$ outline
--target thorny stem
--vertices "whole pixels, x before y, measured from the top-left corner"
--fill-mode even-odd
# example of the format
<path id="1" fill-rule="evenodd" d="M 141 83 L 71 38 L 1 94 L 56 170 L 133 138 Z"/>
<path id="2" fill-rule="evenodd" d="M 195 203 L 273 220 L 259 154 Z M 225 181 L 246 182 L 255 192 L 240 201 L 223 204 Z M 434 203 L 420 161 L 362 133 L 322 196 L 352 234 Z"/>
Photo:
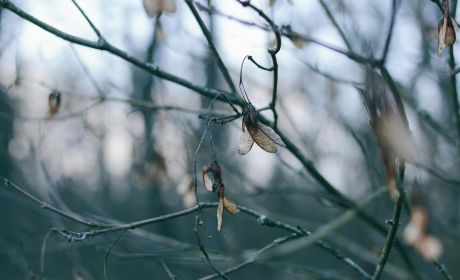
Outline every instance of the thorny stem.
<path id="1" fill-rule="evenodd" d="M 185 0 L 186 3 L 189 7 L 198 23 L 208 42 L 209 46 L 210 49 L 216 59 L 217 64 L 220 70 L 231 90 L 233 94 L 233 95 L 237 96 L 238 95 L 237 90 L 226 67 L 221 58 L 214 44 L 213 40 L 212 35 L 207 28 L 200 16 L 193 3 L 193 1 L 189 0 Z"/>
<path id="2" fill-rule="evenodd" d="M 107 278 L 106 265 L 109 252 L 110 252 L 113 247 L 124 233 L 125 233 L 127 229 L 126 229 L 124 230 L 123 230 L 111 245 L 107 251 L 104 258 L 104 279 L 107 280 Z"/>
<path id="3" fill-rule="evenodd" d="M 384 247 L 378 264 L 376 270 L 372 279 L 376 280 L 380 279 L 382 273 L 391 251 L 393 245 L 395 241 L 396 233 L 400 224 L 400 219 L 402 207 L 405 199 L 406 194 L 406 190 L 404 185 L 398 182 L 398 187 L 399 191 L 396 200 L 392 222 L 390 225 L 390 229 L 388 233 L 387 240 Z"/>

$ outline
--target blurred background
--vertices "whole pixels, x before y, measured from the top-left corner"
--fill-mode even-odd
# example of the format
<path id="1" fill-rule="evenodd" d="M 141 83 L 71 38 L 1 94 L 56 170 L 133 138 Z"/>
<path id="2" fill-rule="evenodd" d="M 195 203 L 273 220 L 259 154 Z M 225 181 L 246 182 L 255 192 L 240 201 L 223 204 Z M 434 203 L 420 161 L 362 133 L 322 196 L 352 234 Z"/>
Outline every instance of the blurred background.
<path id="1" fill-rule="evenodd" d="M 88 220 L 111 223 L 127 223 L 176 212 L 195 206 L 193 163 L 195 154 L 206 126 L 198 114 L 205 114 L 211 100 L 175 83 L 162 80 L 109 53 L 72 44 L 49 33 L 6 9 L 1 10 L 0 48 L 0 174 L 36 197 L 64 211 L 74 213 Z M 415 147 L 414 162 L 407 164 L 405 183 L 410 201 L 417 192 L 428 212 L 429 219 L 427 231 L 441 241 L 443 249 L 439 259 L 454 277 L 460 275 L 460 215 L 459 152 L 449 84 L 449 46 L 439 59 L 437 52 L 437 26 L 442 15 L 438 6 L 430 0 L 406 0 L 399 3 L 386 66 L 401 89 Z M 362 86 L 366 78 L 365 68 L 347 57 L 317 44 L 290 40 L 284 36 L 278 56 L 279 72 L 277 109 L 280 129 L 316 167 L 331 184 L 351 199 L 359 201 L 386 183 L 385 170 L 367 112 L 356 86 Z M 267 153 L 255 145 L 245 157 L 238 154 L 242 118 L 223 125 L 211 124 L 210 128 L 226 188 L 227 197 L 270 218 L 313 231 L 346 211 L 329 200 L 330 196 L 287 149 L 281 147 L 276 155 Z M 141 1 L 78 0 L 79 4 L 107 41 L 141 60 L 155 63 L 167 72 L 198 85 L 231 91 L 220 72 L 196 19 L 184 1 L 176 1 L 176 12 L 149 17 Z M 0 279 L 104 279 L 103 256 L 120 232 L 99 235 L 80 243 L 70 242 L 56 234 L 50 234 L 43 259 L 42 246 L 50 228 L 57 227 L 79 232 L 92 230 L 41 208 L 5 185 L 0 190 Z M 379 57 L 382 53 L 390 24 L 392 1 L 312 0 L 276 0 L 271 7 L 268 0 L 253 0 L 252 4 L 260 8 L 280 26 L 290 26 L 291 30 L 345 50 L 347 46 L 325 10 L 331 12 L 358 55 Z M 126 232 L 110 253 L 107 264 L 107 276 L 111 279 L 169 279 L 161 261 L 180 279 L 196 279 L 214 273 L 202 260 L 195 237 L 195 213 Z M 235 1 L 197 0 L 201 4 L 240 20 L 202 11 L 198 12 L 212 34 L 218 51 L 234 82 L 238 86 L 241 62 L 247 54 L 264 66 L 271 67 L 272 62 L 267 50 L 274 37 L 273 33 L 241 22 L 246 21 L 262 26 L 268 25 L 257 13 Z M 225 211 L 222 230 L 217 232 L 216 208 L 203 209 L 203 220 L 211 238 L 200 228 L 201 240 L 216 267 L 224 270 L 239 264 L 276 239 L 290 234 L 284 230 L 259 225 L 256 219 L 244 213 L 234 216 Z M 251 265 L 228 275 L 233 279 L 361 279 L 355 271 L 320 248 L 311 246 L 297 252 Z M 347 255 L 372 276 L 387 237 L 357 218 L 323 239 Z M 64 32 L 94 41 L 99 39 L 71 0 L 17 0 L 13 3 L 31 15 Z M 242 79 L 250 99 L 257 109 L 268 106 L 272 99 L 273 75 L 246 61 Z M 198 198 L 200 202 L 218 202 L 217 196 L 203 188 L 201 168 L 213 159 L 210 140 L 207 134 L 197 155 Z M 385 192 L 364 208 L 381 225 L 393 216 L 394 200 Z M 397 251 L 393 250 L 382 279 L 412 279 Z M 409 245 L 405 245 L 410 257 L 425 279 L 442 279 L 434 266 Z M 53 117 L 47 118 L 49 94 L 53 92 L 61 93 L 61 106 Z M 156 110 L 134 105 L 130 100 L 143 100 L 181 109 Z M 234 114 L 228 104 L 216 101 L 210 111 L 229 115 Z M 410 220 L 407 213 L 403 211 L 399 237 Z M 267 109 L 262 115 L 273 121 L 273 113 Z M 453 44 L 453 54 L 460 53 L 459 44 Z"/>

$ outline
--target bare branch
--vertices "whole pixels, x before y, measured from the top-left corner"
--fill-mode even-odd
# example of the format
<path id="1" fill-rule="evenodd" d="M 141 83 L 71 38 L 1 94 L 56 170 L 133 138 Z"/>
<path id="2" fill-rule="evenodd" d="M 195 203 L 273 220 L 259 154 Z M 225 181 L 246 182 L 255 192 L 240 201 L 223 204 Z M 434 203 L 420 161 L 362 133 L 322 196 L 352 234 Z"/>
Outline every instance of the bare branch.
<path id="1" fill-rule="evenodd" d="M 221 58 L 214 44 L 213 40 L 212 35 L 209 31 L 201 18 L 192 1 L 190 0 L 185 1 L 189 7 L 198 23 L 203 33 L 207 40 L 211 51 L 216 59 L 217 64 L 220 70 L 232 92 L 236 96 L 238 95 L 237 90 L 226 67 Z"/>

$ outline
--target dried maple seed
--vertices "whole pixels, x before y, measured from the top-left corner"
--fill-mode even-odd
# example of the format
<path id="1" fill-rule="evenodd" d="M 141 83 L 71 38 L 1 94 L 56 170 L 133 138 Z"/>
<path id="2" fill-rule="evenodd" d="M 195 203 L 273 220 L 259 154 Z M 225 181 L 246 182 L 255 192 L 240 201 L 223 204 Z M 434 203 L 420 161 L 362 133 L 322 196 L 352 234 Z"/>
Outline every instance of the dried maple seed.
<path id="1" fill-rule="evenodd" d="M 443 0 L 442 3 L 444 12 L 444 16 L 441 20 L 438 25 L 438 53 L 439 57 L 441 57 L 443 50 L 446 46 L 450 46 L 454 44 L 456 40 L 455 30 L 459 30 L 459 26 L 455 19 L 449 15 L 449 8 L 446 0 Z"/>
<path id="2" fill-rule="evenodd" d="M 58 111 L 59 110 L 61 101 L 60 94 L 59 92 L 52 92 L 49 96 L 49 111 L 48 111 L 46 116 L 49 118 L 53 117 Z"/>
<path id="3" fill-rule="evenodd" d="M 175 0 L 144 0 L 143 3 L 145 10 L 150 17 L 152 17 L 156 14 L 163 11 L 170 13 L 175 13 L 177 9 L 176 5 Z"/>
<path id="4" fill-rule="evenodd" d="M 281 139 L 279 135 L 270 127 L 258 122 L 257 116 L 257 112 L 250 102 L 245 107 L 243 111 L 243 115 L 242 128 L 243 134 L 240 138 L 240 144 L 238 150 L 239 154 L 244 155 L 248 153 L 251 149 L 255 141 L 257 145 L 267 152 L 272 153 L 277 152 L 277 145 L 284 147 L 286 147 L 285 143 Z"/>
<path id="5" fill-rule="evenodd" d="M 203 182 L 205 186 L 208 191 L 215 191 L 221 181 L 221 170 L 220 165 L 216 162 L 211 162 L 207 164 L 206 164 L 203 169 Z M 212 182 L 207 173 L 211 172 L 215 175 Z"/>
<path id="6" fill-rule="evenodd" d="M 237 215 L 240 211 L 237 207 L 236 203 L 233 201 L 224 196 L 225 187 L 223 183 L 220 183 L 219 187 L 217 189 L 217 194 L 219 198 L 219 205 L 217 210 L 218 226 L 218 231 L 220 231 L 222 226 L 223 218 L 223 211 L 224 207 L 230 214 Z"/>

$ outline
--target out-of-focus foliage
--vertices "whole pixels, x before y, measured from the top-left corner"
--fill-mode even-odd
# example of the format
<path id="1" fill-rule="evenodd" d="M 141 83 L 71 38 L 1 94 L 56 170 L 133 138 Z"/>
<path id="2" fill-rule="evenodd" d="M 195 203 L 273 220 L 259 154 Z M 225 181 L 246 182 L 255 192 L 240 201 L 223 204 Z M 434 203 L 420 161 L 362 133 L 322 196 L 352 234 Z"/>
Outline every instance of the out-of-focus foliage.
<path id="1" fill-rule="evenodd" d="M 6 8 L 0 9 L 0 174 L 40 199 L 66 212 L 97 222 L 123 224 L 177 212 L 196 205 L 194 156 L 206 127 L 204 120 L 211 100 L 175 83 L 162 80 L 109 53 L 69 43 L 19 17 Z M 415 187 L 425 203 L 412 206 L 412 219 L 404 207 L 397 237 L 408 242 L 403 245 L 415 267 L 427 279 L 442 278 L 428 259 L 436 255 L 454 277 L 459 275 L 460 213 L 459 137 L 452 94 L 458 87 L 449 67 L 452 57 L 460 56 L 458 43 L 444 49 L 444 54 L 438 57 L 438 25 L 447 30 L 456 21 L 438 22 L 444 15 L 434 2 L 427 0 L 398 0 L 396 18 L 385 64 L 401 94 L 411 134 L 400 136 L 400 124 L 390 118 L 397 115 L 387 81 L 378 80 L 395 112 L 377 122 L 370 115 L 359 90 L 369 86 L 369 68 L 342 54 L 315 43 L 284 37 L 278 58 L 278 128 L 336 189 L 350 199 L 359 201 L 389 181 L 388 164 L 374 129 L 385 131 L 389 146 L 403 142 L 403 152 L 408 152 L 404 182 L 410 194 Z M 197 175 L 197 194 L 199 202 L 220 202 L 237 212 L 225 196 L 272 219 L 313 232 L 346 211 L 288 149 L 275 146 L 285 144 L 270 127 L 250 125 L 279 153 L 268 153 L 255 144 L 246 122 L 246 136 L 241 136 L 241 119 L 223 125 L 210 124 L 216 157 L 224 175 L 218 197 L 203 187 L 201 168 L 214 159 L 210 138 L 206 135 L 196 157 Z M 154 0 L 135 1 L 79 0 L 79 4 L 107 41 L 133 56 L 196 85 L 230 91 L 197 21 L 184 1 Z M 120 233 L 115 232 L 89 237 L 83 242 L 69 242 L 58 234 L 47 235 L 52 227 L 78 232 L 94 230 L 41 208 L 11 188 L 0 187 L 0 279 L 42 279 L 104 279 L 104 254 Z M 280 27 L 364 57 L 379 58 L 383 52 L 391 19 L 392 1 L 321 0 L 275 0 L 252 0 L 251 4 L 260 8 Z M 195 236 L 195 213 L 126 231 L 107 256 L 107 276 L 111 279 L 169 279 L 163 264 L 179 279 L 195 279 L 214 273 L 202 260 Z M 267 23 L 255 12 L 237 1 L 197 0 L 200 5 L 213 7 L 212 12 L 198 10 L 234 83 L 238 85 L 241 61 L 249 54 L 261 65 L 273 65 L 267 50 L 274 37 Z M 202 208 L 204 227 L 198 232 L 214 266 L 223 271 L 249 259 L 259 250 L 290 233 L 264 224 L 248 214 L 226 215 L 219 232 L 215 208 Z M 360 276 L 346 264 L 319 247 L 311 246 L 291 254 L 255 263 L 228 275 L 232 279 L 355 279 Z M 387 237 L 357 217 L 323 238 L 372 275 Z M 99 39 L 71 0 L 15 0 L 14 4 L 40 20 L 69 34 L 95 41 Z M 244 84 L 256 111 L 271 105 L 274 74 L 245 61 Z M 378 223 L 389 229 L 385 221 L 393 216 L 394 200 L 386 193 L 365 206 L 364 210 Z M 381 279 L 410 279 L 412 273 L 397 250 L 393 249 Z M 235 114 L 227 103 L 215 101 L 210 111 L 213 116 Z M 245 156 L 239 154 L 240 137 L 247 142 Z M 388 156 L 395 165 L 398 151 L 389 148 Z M 272 111 L 264 110 L 256 113 L 273 121 Z M 342 30 L 350 45 L 351 51 L 336 27 Z M 413 196 L 408 195 L 407 205 L 414 204 Z M 150 102 L 148 106 L 139 105 L 139 100 Z M 373 69 L 378 77 L 382 79 L 380 69 Z M 456 9 L 449 12 L 455 19 Z"/>

